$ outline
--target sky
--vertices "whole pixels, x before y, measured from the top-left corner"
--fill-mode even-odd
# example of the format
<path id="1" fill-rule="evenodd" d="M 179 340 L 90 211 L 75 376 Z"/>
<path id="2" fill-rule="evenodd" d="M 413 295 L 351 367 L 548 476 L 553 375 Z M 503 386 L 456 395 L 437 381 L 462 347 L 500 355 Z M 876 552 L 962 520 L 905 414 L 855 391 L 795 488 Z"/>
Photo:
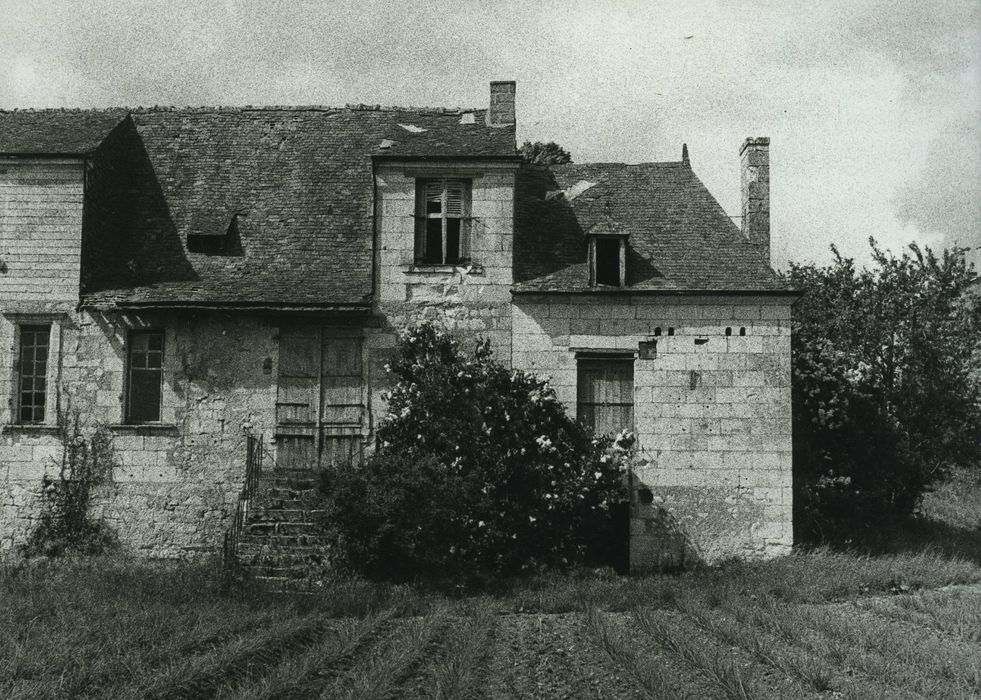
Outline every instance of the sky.
<path id="1" fill-rule="evenodd" d="M 572 153 L 574 161 L 679 161 L 683 141 L 688 144 L 693 168 L 731 216 L 740 213 L 739 147 L 746 135 L 771 137 L 772 262 L 830 262 L 832 244 L 847 256 L 868 262 L 870 236 L 897 253 L 910 242 L 936 247 L 972 246 L 972 258 L 981 264 L 981 0 L 718 1 L 566 0 L 562 2 L 319 0 L 0 0 L 0 108 L 182 105 L 342 105 L 354 103 L 412 106 L 486 107 L 490 80 L 517 80 L 518 140 L 556 141 Z"/>

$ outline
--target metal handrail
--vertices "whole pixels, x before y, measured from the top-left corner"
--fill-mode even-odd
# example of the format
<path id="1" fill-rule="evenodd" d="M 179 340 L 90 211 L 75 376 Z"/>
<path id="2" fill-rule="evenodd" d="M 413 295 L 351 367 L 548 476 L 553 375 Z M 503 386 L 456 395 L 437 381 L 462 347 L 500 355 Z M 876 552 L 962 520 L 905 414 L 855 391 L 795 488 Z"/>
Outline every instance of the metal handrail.
<path id="1" fill-rule="evenodd" d="M 247 515 L 249 502 L 257 489 L 262 469 L 263 454 L 263 439 L 261 435 L 257 436 L 249 434 L 246 438 L 246 465 L 245 482 L 238 498 L 231 526 L 225 535 L 223 546 L 223 562 L 226 566 L 234 560 L 237 554 L 238 546 Z"/>

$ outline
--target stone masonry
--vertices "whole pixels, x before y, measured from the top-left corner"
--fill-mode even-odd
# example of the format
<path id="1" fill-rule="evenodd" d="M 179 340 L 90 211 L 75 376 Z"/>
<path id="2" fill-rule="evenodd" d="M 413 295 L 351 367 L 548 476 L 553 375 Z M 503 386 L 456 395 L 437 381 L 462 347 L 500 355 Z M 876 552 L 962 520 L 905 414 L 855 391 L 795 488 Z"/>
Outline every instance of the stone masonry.
<path id="1" fill-rule="evenodd" d="M 559 398 L 573 414 L 576 406 L 576 351 L 618 351 L 634 354 L 634 416 L 641 465 L 635 470 L 632 491 L 631 559 L 635 568 L 681 564 L 683 560 L 714 560 L 735 555 L 755 557 L 787 553 L 792 545 L 790 378 L 790 307 L 760 298 L 705 297 L 683 302 L 662 297 L 640 295 L 623 298 L 521 297 L 513 309 L 514 366 L 550 377 Z M 656 342 L 656 354 L 649 358 L 637 355 L 640 343 Z"/>

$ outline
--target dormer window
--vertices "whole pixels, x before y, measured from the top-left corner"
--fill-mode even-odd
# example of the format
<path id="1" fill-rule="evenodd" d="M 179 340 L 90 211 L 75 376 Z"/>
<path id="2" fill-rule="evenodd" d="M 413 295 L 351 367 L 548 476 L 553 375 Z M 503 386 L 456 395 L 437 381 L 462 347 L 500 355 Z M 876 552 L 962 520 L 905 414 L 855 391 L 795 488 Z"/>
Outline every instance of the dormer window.
<path id="1" fill-rule="evenodd" d="M 467 262 L 470 257 L 469 209 L 470 205 L 470 183 L 467 179 L 417 179 L 416 235 L 415 240 L 415 260 L 417 264 L 436 265 L 453 265 Z"/>
<path id="2" fill-rule="evenodd" d="M 626 236 L 620 235 L 591 235 L 589 241 L 590 286 L 624 287 L 626 283 Z"/>

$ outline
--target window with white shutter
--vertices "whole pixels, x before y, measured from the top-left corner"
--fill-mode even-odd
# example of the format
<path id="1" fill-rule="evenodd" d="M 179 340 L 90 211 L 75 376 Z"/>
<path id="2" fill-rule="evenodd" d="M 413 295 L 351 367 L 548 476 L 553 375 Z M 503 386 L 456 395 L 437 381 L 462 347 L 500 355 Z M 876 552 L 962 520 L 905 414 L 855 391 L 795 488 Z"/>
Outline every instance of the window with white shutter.
<path id="1" fill-rule="evenodd" d="M 470 184 L 468 180 L 452 179 L 427 179 L 417 181 L 417 200 L 415 254 L 415 263 L 432 265 L 447 264 L 458 264 L 468 262 L 470 257 L 470 228 L 469 224 Z"/>

